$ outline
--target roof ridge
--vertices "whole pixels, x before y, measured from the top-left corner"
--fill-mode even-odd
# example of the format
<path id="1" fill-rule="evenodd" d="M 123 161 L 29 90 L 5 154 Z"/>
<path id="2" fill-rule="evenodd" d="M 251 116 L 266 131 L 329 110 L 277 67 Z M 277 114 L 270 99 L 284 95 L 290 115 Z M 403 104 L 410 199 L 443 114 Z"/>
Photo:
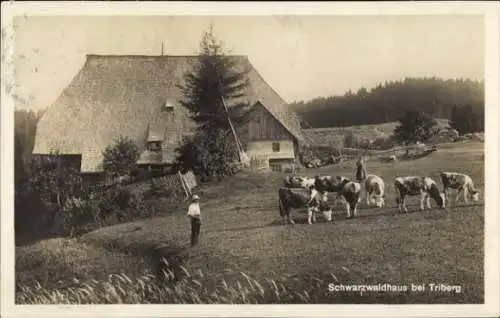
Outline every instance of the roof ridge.
<path id="1" fill-rule="evenodd" d="M 184 57 L 195 58 L 201 56 L 200 54 L 181 54 L 177 55 L 173 54 L 165 55 L 152 54 L 154 55 L 140 54 L 85 54 L 86 58 L 97 58 L 101 57 L 118 58 L 128 57 L 133 58 L 180 58 Z M 225 54 L 225 56 L 236 57 L 248 58 L 248 55 L 242 54 Z"/>
<path id="2" fill-rule="evenodd" d="M 270 85 L 258 71 L 255 66 L 251 63 L 250 59 L 247 57 L 248 62 L 250 63 L 256 75 L 269 87 L 273 94 L 279 98 L 282 102 L 284 106 L 282 110 L 287 117 L 291 116 L 297 115 L 293 110 L 289 108 L 289 105 L 273 87 L 274 86 Z M 295 129 L 290 129 L 288 121 L 290 121 L 290 118 L 283 118 L 279 119 L 279 114 L 273 114 L 275 110 L 270 110 L 261 99 L 259 99 L 261 103 L 279 122 L 283 121 L 281 124 L 294 135 L 297 134 L 295 137 L 301 137 L 302 131 L 292 131 Z M 300 130 L 300 121 L 297 123 Z"/>

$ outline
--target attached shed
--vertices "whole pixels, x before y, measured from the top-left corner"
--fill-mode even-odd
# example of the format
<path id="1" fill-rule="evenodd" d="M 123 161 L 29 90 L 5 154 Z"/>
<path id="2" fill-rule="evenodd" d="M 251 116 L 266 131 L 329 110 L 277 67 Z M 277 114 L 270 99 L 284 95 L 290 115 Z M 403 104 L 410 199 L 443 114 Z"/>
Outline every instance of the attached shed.
<path id="1" fill-rule="evenodd" d="M 273 115 L 261 102 L 257 102 L 251 114 L 251 118 L 249 122 L 248 131 L 247 154 L 252 160 L 260 162 L 261 167 L 268 167 L 276 171 L 282 171 L 282 165 L 289 165 L 293 164 L 298 153 L 299 142 L 301 141 L 301 136 L 291 128 L 287 128 L 286 121 L 283 121 Z"/>

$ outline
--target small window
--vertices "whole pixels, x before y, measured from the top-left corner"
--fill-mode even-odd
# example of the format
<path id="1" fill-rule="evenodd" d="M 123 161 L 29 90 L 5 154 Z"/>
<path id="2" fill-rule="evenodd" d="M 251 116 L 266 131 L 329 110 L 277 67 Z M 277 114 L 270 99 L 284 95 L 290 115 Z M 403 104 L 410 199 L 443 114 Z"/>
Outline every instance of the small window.
<path id="1" fill-rule="evenodd" d="M 163 105 L 162 110 L 167 113 L 172 113 L 174 110 L 174 105 L 172 103 L 168 102 L 167 102 Z"/>
<path id="2" fill-rule="evenodd" d="M 156 151 L 161 150 L 161 142 L 159 141 L 155 141 L 153 142 L 149 142 L 148 145 L 148 150 L 152 151 Z"/>
<path id="3" fill-rule="evenodd" d="M 177 144 L 177 134 L 175 133 L 167 133 L 165 137 L 167 146 L 168 145 L 173 145 Z"/>
<path id="4" fill-rule="evenodd" d="M 272 148 L 273 152 L 280 152 L 280 143 L 278 142 L 273 142 L 272 144 Z"/>

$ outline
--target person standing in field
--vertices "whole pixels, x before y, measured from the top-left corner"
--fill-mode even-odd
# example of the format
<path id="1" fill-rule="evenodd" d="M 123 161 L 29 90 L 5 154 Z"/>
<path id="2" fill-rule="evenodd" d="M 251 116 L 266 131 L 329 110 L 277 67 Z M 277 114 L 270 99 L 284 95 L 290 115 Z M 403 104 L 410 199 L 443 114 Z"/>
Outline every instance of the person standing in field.
<path id="1" fill-rule="evenodd" d="M 201 225 L 201 213 L 199 204 L 200 198 L 199 196 L 195 194 L 191 197 L 191 201 L 188 207 L 188 212 L 187 214 L 190 220 L 191 226 L 191 246 L 194 246 L 198 244 Z"/>
<path id="2" fill-rule="evenodd" d="M 359 182 L 363 181 L 366 177 L 366 170 L 364 156 L 359 156 L 357 161 L 356 164 L 356 180 Z"/>

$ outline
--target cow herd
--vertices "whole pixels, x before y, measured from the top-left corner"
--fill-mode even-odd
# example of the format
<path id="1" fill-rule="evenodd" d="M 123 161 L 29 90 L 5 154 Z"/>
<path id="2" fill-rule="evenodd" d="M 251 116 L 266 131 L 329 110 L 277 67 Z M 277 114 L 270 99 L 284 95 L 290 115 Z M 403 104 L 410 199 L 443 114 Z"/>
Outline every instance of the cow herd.
<path id="1" fill-rule="evenodd" d="M 307 208 L 308 216 L 308 223 L 312 224 L 316 220 L 315 213 L 322 213 L 326 221 L 332 222 L 332 209 L 327 202 L 329 193 L 334 194 L 335 202 L 342 202 L 345 206 L 348 218 L 356 217 L 358 203 L 362 201 L 363 194 L 367 205 L 374 205 L 380 208 L 385 206 L 385 183 L 382 177 L 369 173 L 360 183 L 343 176 L 323 176 L 317 175 L 313 177 L 298 176 L 294 175 L 285 177 L 283 181 L 283 187 L 279 188 L 278 195 L 280 216 L 284 225 L 286 217 L 288 222 L 294 224 L 293 219 L 289 216 L 292 209 Z M 396 177 L 393 181 L 396 194 L 396 201 L 400 214 L 408 211 L 406 204 L 407 196 L 420 196 L 420 210 L 427 211 L 431 209 L 430 198 L 434 200 L 439 208 L 444 209 L 451 190 L 458 190 L 455 200 L 457 203 L 462 192 L 465 204 L 470 196 L 475 203 L 479 200 L 479 191 L 475 187 L 471 177 L 465 174 L 456 172 L 439 172 L 443 188 L 440 190 L 436 182 L 428 176 L 412 176 Z"/>

